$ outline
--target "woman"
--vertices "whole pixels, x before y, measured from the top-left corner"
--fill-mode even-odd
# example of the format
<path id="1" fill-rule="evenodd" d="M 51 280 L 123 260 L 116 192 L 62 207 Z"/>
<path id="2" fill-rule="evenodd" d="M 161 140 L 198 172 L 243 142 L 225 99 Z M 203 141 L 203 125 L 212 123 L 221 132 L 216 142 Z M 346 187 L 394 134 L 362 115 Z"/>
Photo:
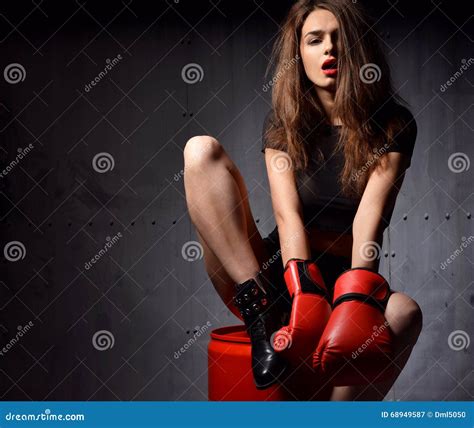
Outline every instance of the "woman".
<path id="1" fill-rule="evenodd" d="M 406 294 L 392 291 L 377 271 L 384 229 L 388 226 L 405 170 L 410 166 L 417 127 L 413 117 L 393 91 L 389 68 L 368 19 L 352 0 L 299 0 L 290 10 L 273 51 L 276 67 L 272 88 L 272 108 L 264 121 L 263 148 L 277 228 L 263 240 L 252 216 L 244 179 L 219 142 L 210 136 L 195 136 L 188 141 L 184 151 L 186 196 L 189 212 L 204 250 L 206 269 L 218 293 L 232 312 L 244 320 L 252 342 L 252 368 L 257 387 L 265 388 L 277 381 L 290 366 L 309 364 L 332 386 L 330 400 L 383 399 L 403 368 L 421 331 L 422 315 L 418 304 Z"/>

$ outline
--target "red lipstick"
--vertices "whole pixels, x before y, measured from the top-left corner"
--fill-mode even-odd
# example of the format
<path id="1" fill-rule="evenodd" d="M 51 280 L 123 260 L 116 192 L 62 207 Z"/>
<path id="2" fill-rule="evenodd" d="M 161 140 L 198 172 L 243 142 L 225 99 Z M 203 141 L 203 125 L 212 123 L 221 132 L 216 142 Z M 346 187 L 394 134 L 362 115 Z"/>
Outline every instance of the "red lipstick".
<path id="1" fill-rule="evenodd" d="M 322 70 L 324 74 L 330 77 L 333 77 L 337 75 L 337 62 L 336 58 L 332 57 L 325 60 L 322 65 Z"/>

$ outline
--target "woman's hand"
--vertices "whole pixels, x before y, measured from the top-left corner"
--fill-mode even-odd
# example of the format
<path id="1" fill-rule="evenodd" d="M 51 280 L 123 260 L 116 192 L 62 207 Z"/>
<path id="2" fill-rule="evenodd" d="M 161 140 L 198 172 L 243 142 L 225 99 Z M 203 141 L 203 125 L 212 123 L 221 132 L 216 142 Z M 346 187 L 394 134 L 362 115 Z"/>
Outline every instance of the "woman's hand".
<path id="1" fill-rule="evenodd" d="M 315 262 L 308 260 L 293 258 L 288 260 L 285 266 L 284 277 L 289 293 L 292 298 L 292 309 L 289 324 L 283 327 L 274 334 L 273 345 L 277 352 L 282 352 L 291 363 L 298 365 L 312 355 L 331 314 L 331 309 L 325 284 L 321 274 Z"/>

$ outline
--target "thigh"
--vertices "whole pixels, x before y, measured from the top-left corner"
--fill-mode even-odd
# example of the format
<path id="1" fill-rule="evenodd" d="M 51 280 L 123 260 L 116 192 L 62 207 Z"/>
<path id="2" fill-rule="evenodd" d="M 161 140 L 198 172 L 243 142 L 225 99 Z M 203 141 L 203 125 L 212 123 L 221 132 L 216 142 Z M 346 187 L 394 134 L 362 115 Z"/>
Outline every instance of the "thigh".
<path id="1" fill-rule="evenodd" d="M 405 366 L 409 358 L 421 330 L 421 312 L 417 303 L 406 294 L 394 291 L 390 297 L 384 315 L 390 325 L 390 328 L 393 334 L 394 358 L 394 371 L 392 376 L 383 382 L 375 383 L 369 385 L 353 386 L 346 386 L 334 387 L 332 396 L 332 400 L 383 400 L 390 390 Z"/>

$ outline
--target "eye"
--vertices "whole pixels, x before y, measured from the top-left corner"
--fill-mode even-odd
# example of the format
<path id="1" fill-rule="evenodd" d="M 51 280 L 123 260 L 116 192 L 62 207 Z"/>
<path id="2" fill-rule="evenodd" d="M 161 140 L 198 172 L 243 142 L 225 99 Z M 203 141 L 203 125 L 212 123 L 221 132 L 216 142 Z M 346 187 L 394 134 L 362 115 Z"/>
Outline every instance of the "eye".
<path id="1" fill-rule="evenodd" d="M 309 41 L 308 44 L 316 44 L 321 42 L 321 40 L 319 39 L 313 39 Z"/>

